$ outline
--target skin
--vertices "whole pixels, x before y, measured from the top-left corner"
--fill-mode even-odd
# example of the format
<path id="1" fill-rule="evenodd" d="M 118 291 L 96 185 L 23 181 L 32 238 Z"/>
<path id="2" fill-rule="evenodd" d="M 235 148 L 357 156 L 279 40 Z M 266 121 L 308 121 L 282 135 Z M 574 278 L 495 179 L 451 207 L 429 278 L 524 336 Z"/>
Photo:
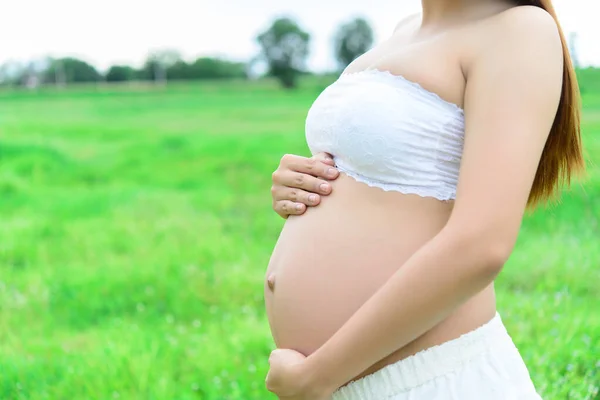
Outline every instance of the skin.
<path id="1" fill-rule="evenodd" d="M 282 252 L 275 251 L 271 262 L 276 268 L 267 271 L 267 309 L 278 349 L 272 352 L 266 384 L 268 389 L 284 400 L 326 400 L 337 389 L 384 360 L 394 353 L 399 358 L 471 330 L 491 318 L 495 310 L 493 283 L 513 249 L 543 148 L 557 111 L 561 90 L 563 65 L 562 48 L 555 22 L 548 14 L 535 7 L 511 8 L 506 2 L 487 0 L 423 0 L 423 20 L 415 32 L 409 20 L 401 24 L 391 39 L 355 61 L 348 71 L 376 67 L 402 75 L 464 108 L 466 125 L 464 149 L 455 201 L 447 203 L 363 187 L 343 175 L 333 182 L 328 196 L 318 198 L 317 208 L 306 209 L 309 192 L 324 181 L 322 171 L 329 166 L 327 161 L 286 158 L 274 176 L 274 208 L 285 217 L 296 202 L 304 204 L 302 217 L 289 217 L 282 234 L 284 245 L 288 236 L 296 247 L 318 226 L 325 226 L 329 231 L 345 212 L 359 215 L 350 223 L 362 224 L 375 235 L 383 228 L 382 239 L 392 235 L 397 224 L 386 225 L 388 219 L 406 220 L 413 236 L 421 236 L 405 246 L 406 235 L 396 244 L 390 239 L 387 258 L 360 259 L 359 263 L 369 263 L 368 273 L 379 277 L 369 280 L 369 275 L 360 276 L 362 285 L 374 285 L 358 298 L 354 307 L 346 308 L 338 323 L 313 343 L 286 331 L 286 324 L 294 324 L 293 319 L 278 325 L 278 302 L 293 308 L 294 303 L 285 303 L 287 294 L 295 292 L 289 276 L 305 277 L 298 270 L 281 268 L 276 259 L 293 250 L 291 245 Z M 345 276 L 364 271 L 352 264 L 366 250 L 362 248 L 348 259 Z M 325 218 L 339 208 L 341 214 L 321 225 L 302 225 L 306 221 Z M 343 208 L 349 205 L 359 206 L 361 199 L 363 208 L 376 199 L 379 206 L 368 210 Z M 303 267 L 316 276 L 329 273 L 306 262 Z M 295 188 L 295 198 L 282 193 L 302 182 L 302 192 Z M 404 43 L 410 51 L 390 53 L 390 49 Z M 287 341 L 301 343 L 294 349 L 284 345 Z M 327 237 L 323 236 L 313 244 L 318 247 Z M 334 239 L 325 246 L 340 246 Z M 335 233 L 342 236 L 351 226 Z M 330 295 L 327 300 L 335 303 L 336 297 Z M 344 283 L 335 287 L 343 293 Z M 343 280 L 345 275 L 335 275 L 335 279 Z M 445 48 L 444 63 L 439 58 Z M 318 287 L 311 296 L 319 296 Z M 332 251 L 342 258 L 343 252 Z"/>

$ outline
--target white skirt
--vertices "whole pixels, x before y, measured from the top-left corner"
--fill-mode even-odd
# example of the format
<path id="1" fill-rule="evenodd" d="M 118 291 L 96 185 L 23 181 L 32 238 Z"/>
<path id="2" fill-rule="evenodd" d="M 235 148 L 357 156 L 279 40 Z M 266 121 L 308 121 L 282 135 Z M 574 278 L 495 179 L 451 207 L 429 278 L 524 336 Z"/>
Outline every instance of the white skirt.
<path id="1" fill-rule="evenodd" d="M 391 364 L 372 374 L 352 382 L 336 391 L 331 400 L 541 400 L 535 389 L 523 360 L 503 324 L 500 316 L 497 312 L 494 318 L 479 328 L 455 339 L 422 351 L 398 362 Z"/>

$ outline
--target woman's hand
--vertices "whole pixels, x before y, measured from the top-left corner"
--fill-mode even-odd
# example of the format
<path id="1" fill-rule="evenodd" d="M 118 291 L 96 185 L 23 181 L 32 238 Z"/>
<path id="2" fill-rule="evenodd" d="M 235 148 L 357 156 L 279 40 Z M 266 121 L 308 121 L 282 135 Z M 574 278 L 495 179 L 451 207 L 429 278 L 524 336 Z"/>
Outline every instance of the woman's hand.
<path id="1" fill-rule="evenodd" d="M 286 218 L 290 215 L 302 215 L 309 206 L 317 206 L 321 201 L 320 195 L 327 195 L 331 193 L 331 185 L 326 181 L 336 179 L 340 174 L 334 166 L 332 156 L 326 153 L 319 153 L 310 158 L 286 154 L 282 158 L 279 166 L 272 176 L 273 184 L 271 191 L 273 202 L 273 208 L 281 217 Z"/>
<path id="2" fill-rule="evenodd" d="M 319 377 L 316 371 L 307 370 L 306 356 L 296 351 L 287 349 L 276 349 L 271 354 L 269 358 L 270 368 L 266 380 L 266 385 L 267 389 L 277 395 L 280 400 L 329 400 L 335 390 L 318 381 Z"/>

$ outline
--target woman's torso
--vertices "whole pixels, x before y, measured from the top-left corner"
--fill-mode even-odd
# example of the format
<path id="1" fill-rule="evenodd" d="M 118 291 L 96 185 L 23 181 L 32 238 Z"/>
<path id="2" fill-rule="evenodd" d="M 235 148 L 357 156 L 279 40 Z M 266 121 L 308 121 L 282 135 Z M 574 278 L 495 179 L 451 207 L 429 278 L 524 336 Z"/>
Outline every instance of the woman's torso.
<path id="1" fill-rule="evenodd" d="M 316 350 L 373 294 L 392 276 L 412 254 L 440 231 L 452 212 L 453 201 L 383 190 L 366 185 L 343 173 L 332 185 L 332 194 L 323 199 L 318 207 L 309 209 L 302 217 L 289 217 L 274 249 L 267 271 L 267 276 L 275 275 L 274 291 L 265 283 L 265 298 L 268 316 L 274 338 L 278 347 L 295 349 L 307 355 Z M 475 32 L 457 31 L 417 41 L 410 41 L 401 32 L 359 58 L 346 70 L 346 74 L 372 69 L 386 71 L 407 81 L 418 83 L 423 91 L 439 94 L 439 101 L 461 105 L 465 89 L 465 79 L 462 66 L 475 46 L 468 41 Z M 493 317 L 496 308 L 492 285 L 471 299 L 436 327 L 364 372 L 362 376 L 423 349 L 442 343 L 474 329 Z M 317 151 L 330 151 L 325 147 Z"/>

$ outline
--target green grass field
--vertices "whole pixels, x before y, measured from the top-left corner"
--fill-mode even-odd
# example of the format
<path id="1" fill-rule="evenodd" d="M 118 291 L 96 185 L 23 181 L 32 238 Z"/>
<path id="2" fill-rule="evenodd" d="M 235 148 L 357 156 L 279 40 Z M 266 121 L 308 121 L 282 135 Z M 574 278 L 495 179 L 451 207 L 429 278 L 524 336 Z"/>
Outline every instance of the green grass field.
<path id="1" fill-rule="evenodd" d="M 64 91 L 0 92 L 0 399 L 176 399 L 237 400 L 274 399 L 263 389 L 268 355 L 272 347 L 262 299 L 262 279 L 267 262 L 283 221 L 270 210 L 270 175 L 283 153 L 308 154 L 303 135 L 304 120 L 308 107 L 328 81 L 311 80 L 295 93 L 283 92 L 271 83 L 211 83 L 169 86 L 166 90 L 138 87 L 80 88 Z M 600 399 L 600 167 L 590 162 L 588 180 L 564 195 L 561 205 L 538 211 L 525 220 L 516 250 L 497 282 L 499 310 L 529 366 L 534 382 L 545 399 Z M 584 71 L 581 76 L 584 98 L 584 134 L 589 160 L 600 158 L 600 72 Z"/>

